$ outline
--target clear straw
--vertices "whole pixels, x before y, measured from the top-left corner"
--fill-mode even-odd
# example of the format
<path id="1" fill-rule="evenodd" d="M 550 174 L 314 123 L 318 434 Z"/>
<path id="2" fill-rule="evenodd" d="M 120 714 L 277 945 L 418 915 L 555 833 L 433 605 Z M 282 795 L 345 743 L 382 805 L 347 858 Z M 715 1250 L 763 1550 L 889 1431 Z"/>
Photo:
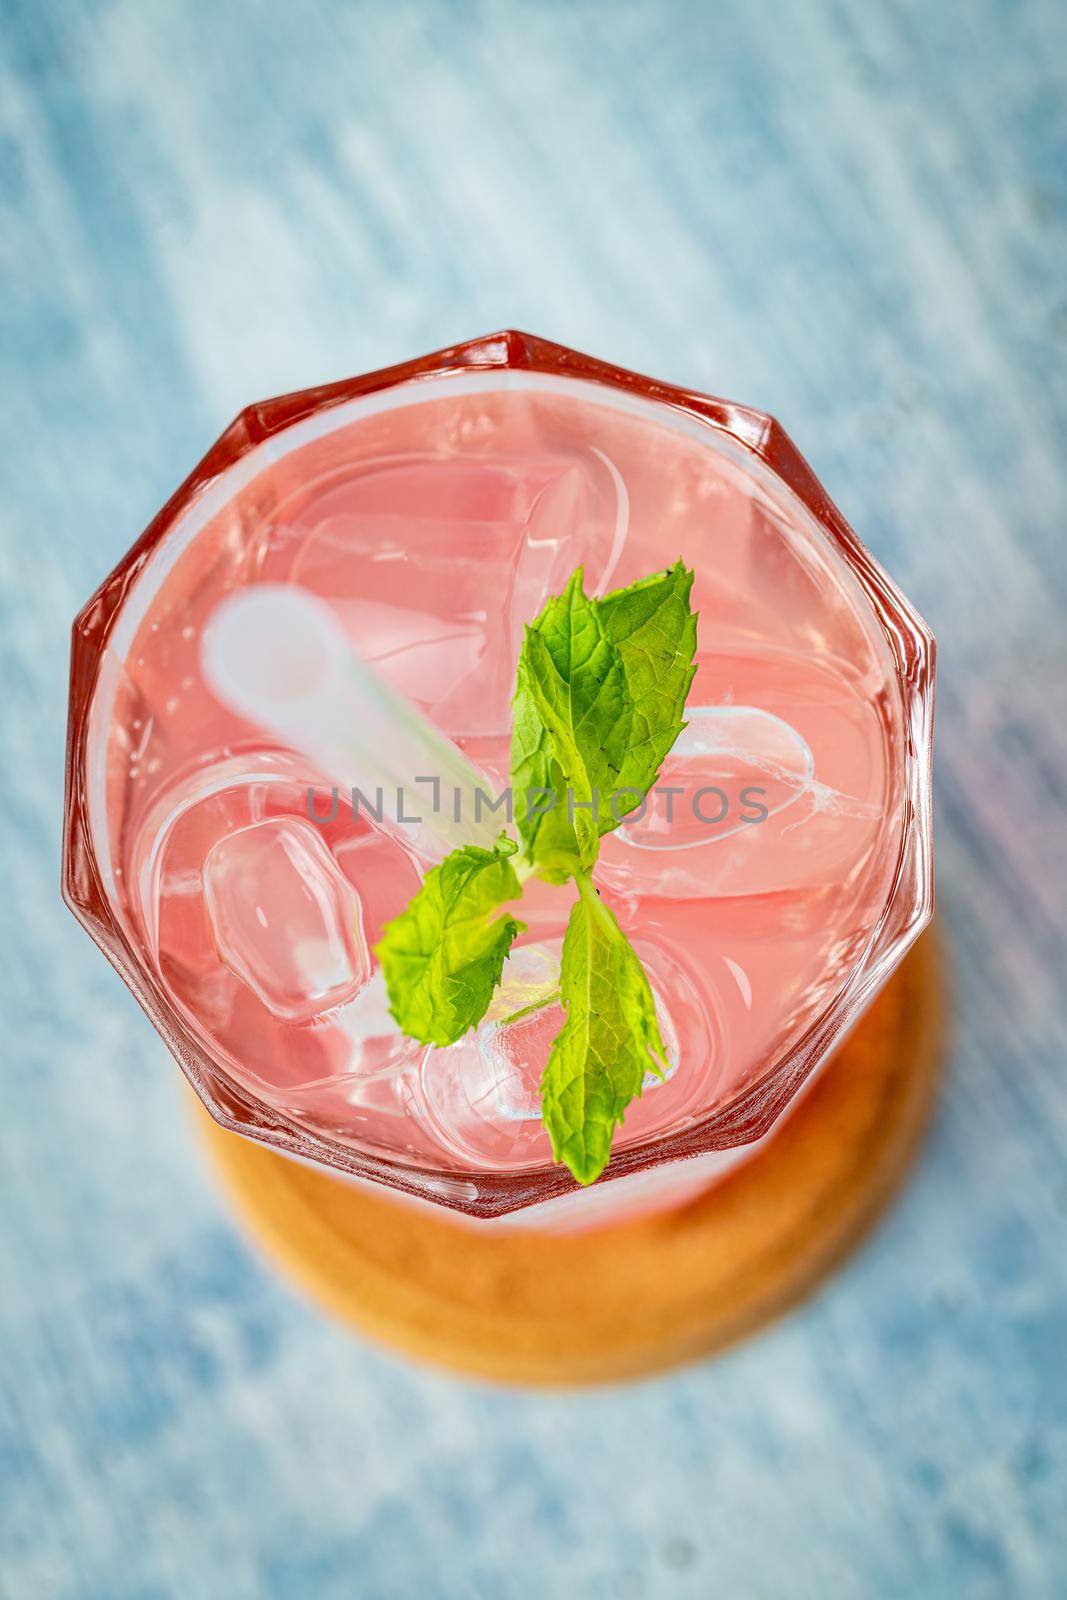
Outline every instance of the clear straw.
<path id="1" fill-rule="evenodd" d="M 362 811 L 377 810 L 381 790 L 381 826 L 405 840 L 429 861 L 438 861 L 459 844 L 492 845 L 505 820 L 503 810 L 495 815 L 477 795 L 497 799 L 490 781 L 455 744 L 355 654 L 331 607 L 299 586 L 264 583 L 246 589 L 220 603 L 203 633 L 201 663 L 206 682 L 223 704 L 308 758 L 347 803 L 358 789 Z"/>

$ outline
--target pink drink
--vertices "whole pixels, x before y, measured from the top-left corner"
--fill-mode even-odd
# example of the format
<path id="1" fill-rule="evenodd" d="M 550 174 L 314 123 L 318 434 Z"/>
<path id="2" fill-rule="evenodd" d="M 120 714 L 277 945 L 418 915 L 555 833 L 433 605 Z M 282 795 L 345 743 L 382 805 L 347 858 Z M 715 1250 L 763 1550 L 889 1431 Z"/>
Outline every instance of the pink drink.
<path id="1" fill-rule="evenodd" d="M 661 773 L 663 793 L 604 843 L 595 878 L 649 972 L 675 1069 L 629 1108 L 615 1152 L 695 1128 L 754 1089 L 775 1063 L 795 1055 L 877 942 L 901 869 L 911 804 L 906 773 L 910 738 L 897 663 L 867 592 L 804 503 L 730 439 L 669 406 L 561 376 L 480 373 L 419 378 L 311 417 L 239 461 L 194 502 L 138 576 L 109 642 L 92 711 L 88 790 L 103 879 L 120 924 L 196 1045 L 240 1094 L 316 1140 L 478 1193 L 480 1174 L 538 1173 L 552 1166 L 539 1116 L 538 1079 L 563 1014 L 548 996 L 573 892 L 530 881 L 519 914 L 529 925 L 506 969 L 500 998 L 479 1030 L 445 1051 L 414 1044 L 389 1019 L 373 949 L 385 923 L 405 907 L 428 865 L 409 840 L 331 792 L 336 777 L 228 710 L 206 684 L 200 661 L 203 631 L 225 595 L 262 581 L 298 585 L 329 602 L 352 647 L 504 789 L 508 781 L 510 702 L 522 629 L 581 562 L 589 594 L 621 587 L 681 557 L 695 569 L 700 648 L 685 732 Z M 408 811 L 429 805 L 428 789 L 411 788 Z M 921 906 L 891 955 L 926 919 Z"/>

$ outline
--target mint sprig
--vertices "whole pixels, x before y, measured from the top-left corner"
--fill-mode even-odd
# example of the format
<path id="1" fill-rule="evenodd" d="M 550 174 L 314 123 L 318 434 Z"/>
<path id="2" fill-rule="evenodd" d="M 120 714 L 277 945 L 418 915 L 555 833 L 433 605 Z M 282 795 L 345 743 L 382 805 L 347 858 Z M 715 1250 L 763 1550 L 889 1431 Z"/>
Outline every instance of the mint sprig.
<path id="1" fill-rule="evenodd" d="M 597 601 L 584 595 L 581 567 L 527 628 L 517 668 L 511 755 L 513 806 L 526 872 L 560 884 L 573 877 L 579 890 L 563 943 L 560 998 L 567 1016 L 541 1077 L 542 1116 L 554 1153 L 583 1185 L 595 1181 L 609 1160 L 612 1134 L 649 1072 L 663 1076 L 666 1054 L 647 977 L 637 956 L 591 880 L 601 838 L 641 804 L 682 727 L 685 702 L 695 670 L 696 620 L 689 603 L 694 574 L 682 562 Z M 378 947 L 394 1017 L 405 1032 L 424 1042 L 450 1044 L 484 1017 L 520 923 L 492 911 L 522 891 L 511 857 L 519 847 L 504 834 L 492 852 L 463 846 L 431 872 L 405 912 L 387 926 Z"/>

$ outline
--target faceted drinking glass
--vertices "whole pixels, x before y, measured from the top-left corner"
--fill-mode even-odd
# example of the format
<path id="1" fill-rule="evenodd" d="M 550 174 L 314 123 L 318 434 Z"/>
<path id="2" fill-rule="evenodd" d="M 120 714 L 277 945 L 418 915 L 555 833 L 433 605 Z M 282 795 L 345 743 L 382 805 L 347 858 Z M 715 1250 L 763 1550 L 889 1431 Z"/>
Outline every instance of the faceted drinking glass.
<path id="1" fill-rule="evenodd" d="M 569 1173 L 553 1164 L 538 1114 L 539 1069 L 563 1017 L 551 994 L 569 897 L 532 884 L 519 913 L 528 924 L 485 1024 L 447 1051 L 412 1045 L 390 1021 L 373 949 L 384 924 L 409 901 L 427 864 L 414 843 L 339 797 L 335 777 L 309 754 L 223 705 L 204 675 L 203 646 L 221 601 L 261 583 L 297 586 L 327 604 L 353 652 L 498 787 L 507 785 L 510 702 L 523 627 L 581 563 L 588 593 L 602 594 L 680 558 L 696 571 L 699 661 L 683 731 L 647 809 L 605 839 L 595 877 L 648 969 L 673 1070 L 630 1107 L 605 1174 L 575 1207 L 648 1190 L 652 1171 L 676 1162 L 662 1193 L 701 1181 L 766 1136 L 931 916 L 930 771 L 934 649 L 929 630 L 855 537 L 777 421 L 756 411 L 650 380 L 521 333 L 505 331 L 380 372 L 248 407 L 235 419 L 74 622 L 63 884 L 66 900 L 136 995 L 212 1116 L 229 1129 L 338 1171 L 477 1218 L 499 1217 L 575 1192 Z"/>

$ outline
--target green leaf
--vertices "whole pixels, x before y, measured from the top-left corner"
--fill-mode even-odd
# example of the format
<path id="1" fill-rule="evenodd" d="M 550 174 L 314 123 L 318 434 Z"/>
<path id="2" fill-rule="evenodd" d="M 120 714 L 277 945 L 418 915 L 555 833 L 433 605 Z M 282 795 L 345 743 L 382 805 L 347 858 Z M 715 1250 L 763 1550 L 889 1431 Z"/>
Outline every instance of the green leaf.
<path id="1" fill-rule="evenodd" d="M 512 943 L 525 926 L 509 915 L 491 916 L 501 903 L 521 895 L 521 886 L 510 859 L 519 847 L 503 834 L 492 850 L 467 845 L 453 851 L 431 871 L 407 908 L 385 928 L 376 950 L 382 966 L 392 1013 L 403 1033 L 426 1044 L 449 1045 L 482 1019 L 490 1003 Z"/>
<path id="2" fill-rule="evenodd" d="M 582 568 L 576 569 L 563 595 L 551 599 L 533 625 L 528 626 L 519 660 L 513 722 L 512 775 L 516 820 L 528 857 L 559 878 L 592 863 L 597 852 L 598 826 L 591 807 L 600 776 L 608 771 L 613 755 L 620 763 L 624 755 L 629 704 L 621 656 L 605 638 L 594 604 L 582 593 Z M 540 815 L 535 810 L 549 793 L 555 796 L 554 808 Z"/>
<path id="3" fill-rule="evenodd" d="M 514 697 L 511 760 L 514 819 L 528 861 L 537 863 L 542 876 L 553 882 L 562 883 L 580 866 L 580 848 L 566 809 L 566 781 L 553 757 L 552 739 L 535 701 L 525 649 L 518 663 L 516 692 Z M 552 796 L 556 801 L 546 810 Z"/>
<path id="4" fill-rule="evenodd" d="M 596 859 L 600 838 L 640 804 L 683 725 L 682 712 L 695 669 L 696 621 L 688 605 L 693 575 L 681 563 L 597 602 L 584 596 L 579 568 L 562 596 L 550 601 L 526 634 L 517 674 L 512 747 L 512 781 L 517 823 L 527 856 L 543 874 L 561 882 L 571 871 L 588 869 Z M 558 797 L 555 808 L 540 815 L 535 812 L 549 790 Z"/>
<path id="5" fill-rule="evenodd" d="M 661 1077 L 667 1066 L 666 1051 L 656 1016 L 652 994 L 643 967 L 609 909 L 600 901 L 588 877 L 579 880 L 580 897 L 573 908 L 564 939 L 560 989 L 567 1020 L 554 1043 L 541 1081 L 542 1117 L 551 1140 L 554 1158 L 565 1163 L 583 1186 L 594 1182 L 608 1162 L 614 1128 L 621 1122 L 627 1106 L 639 1093 L 649 1070 Z"/>
<path id="6" fill-rule="evenodd" d="M 626 756 L 632 708 L 622 656 L 606 635 L 595 603 L 583 594 L 581 568 L 575 571 L 564 594 L 551 600 L 533 625 L 527 628 L 519 663 L 514 711 L 512 773 L 517 822 L 529 858 L 540 866 L 546 863 L 564 873 L 589 867 L 596 858 L 601 827 L 600 816 L 616 786 Z M 555 793 L 556 807 L 543 817 L 529 815 L 528 798 L 534 787 Z"/>
<path id="7" fill-rule="evenodd" d="M 607 596 L 597 603 L 597 611 L 606 637 L 618 651 L 623 664 L 631 705 L 626 754 L 620 769 L 618 788 L 629 787 L 647 793 L 654 783 L 662 763 L 684 726 L 683 715 L 686 699 L 696 670 L 697 616 L 691 611 L 690 598 L 694 575 L 680 560 L 672 567 Z M 637 796 L 626 806 L 619 799 L 619 821 L 641 802 Z M 612 816 L 602 833 L 618 824 Z"/>

